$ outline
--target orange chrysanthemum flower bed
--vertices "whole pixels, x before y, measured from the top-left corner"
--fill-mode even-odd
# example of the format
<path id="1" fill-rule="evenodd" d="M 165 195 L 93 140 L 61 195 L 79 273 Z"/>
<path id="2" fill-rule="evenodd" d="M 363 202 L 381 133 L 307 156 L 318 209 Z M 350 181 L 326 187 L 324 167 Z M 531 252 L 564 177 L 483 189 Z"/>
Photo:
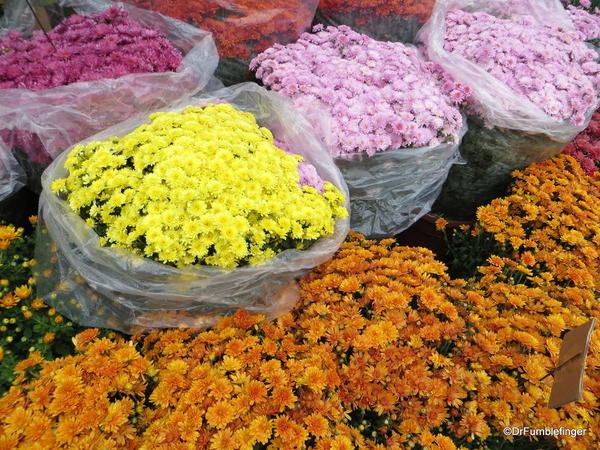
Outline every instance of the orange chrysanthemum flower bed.
<path id="1" fill-rule="evenodd" d="M 491 280 L 497 272 L 504 273 L 504 279 L 512 277 L 512 281 L 538 285 L 555 284 L 562 286 L 573 286 L 599 290 L 600 283 L 600 179 L 587 176 L 577 161 L 570 156 L 562 155 L 551 160 L 532 165 L 527 170 L 514 172 L 516 180 L 510 196 L 493 201 L 477 211 L 478 223 L 476 232 L 485 231 L 492 234 L 497 242 L 512 251 L 512 258 L 498 259 L 480 271 L 492 277 L 484 277 L 483 281 Z"/>
<path id="2" fill-rule="evenodd" d="M 553 376 L 545 377 L 557 363 L 561 332 L 598 317 L 598 279 L 592 274 L 573 280 L 562 264 L 574 264 L 574 259 L 551 258 L 557 240 L 536 238 L 537 254 L 516 246 L 514 262 L 537 270 L 522 284 L 507 270 L 508 258 L 490 258 L 485 280 L 469 283 L 451 278 L 429 250 L 396 246 L 393 240 L 371 241 L 353 234 L 334 258 L 317 268 L 301 282 L 301 300 L 294 310 L 272 323 L 243 311 L 198 334 L 179 329 L 135 337 L 133 342 L 97 338 L 95 330 L 89 330 L 74 339 L 80 354 L 46 363 L 35 354 L 17 367 L 19 375 L 10 392 L 0 400 L 0 449 L 37 444 L 43 448 L 251 448 L 271 444 L 274 448 L 500 448 L 503 427 L 587 429 L 584 436 L 555 438 L 563 448 L 594 449 L 600 440 L 600 334 L 593 335 L 584 383 L 584 399 L 554 411 L 547 406 Z M 528 220 L 519 210 L 523 201 L 539 202 L 540 214 L 551 217 L 561 194 L 549 194 L 551 203 L 544 203 L 546 189 L 524 191 L 550 177 L 571 179 L 560 171 L 570 166 L 572 160 L 562 157 L 518 173 L 515 196 L 487 207 L 480 226 L 485 228 L 494 216 L 501 221 L 511 220 L 505 211 L 520 214 L 522 226 Z M 562 221 L 593 217 L 599 211 L 595 184 L 557 181 L 573 206 L 562 206 Z M 582 241 L 570 245 L 576 252 L 600 247 L 597 231 L 586 222 Z M 590 272 L 599 262 L 589 250 L 585 261 Z M 546 279 L 542 273 L 552 273 L 556 281 Z M 536 267 L 531 257 L 545 262 Z"/>

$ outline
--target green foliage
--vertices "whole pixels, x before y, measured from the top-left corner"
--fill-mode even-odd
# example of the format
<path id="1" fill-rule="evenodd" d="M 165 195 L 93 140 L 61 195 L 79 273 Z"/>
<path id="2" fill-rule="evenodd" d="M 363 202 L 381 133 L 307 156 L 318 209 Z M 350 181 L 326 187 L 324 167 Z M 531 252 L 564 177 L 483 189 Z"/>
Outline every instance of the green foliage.
<path id="1" fill-rule="evenodd" d="M 7 391 L 13 378 L 13 369 L 18 362 L 26 358 L 31 351 L 38 350 L 47 360 L 71 354 L 73 350 L 71 338 L 83 329 L 64 318 L 55 310 L 35 296 L 35 282 L 32 276 L 32 267 L 36 264 L 33 258 L 34 246 L 34 238 L 31 234 L 23 236 L 23 230 L 10 226 L 0 225 L 0 394 Z"/>
<path id="2" fill-rule="evenodd" d="M 446 232 L 447 250 L 447 255 L 445 260 L 448 266 L 450 274 L 455 278 L 473 279 L 479 279 L 482 275 L 478 270 L 479 266 L 484 265 L 490 256 L 495 255 L 502 257 L 508 257 L 511 253 L 509 249 L 497 242 L 491 233 L 484 231 L 473 233 L 471 228 L 467 229 L 457 229 L 450 232 Z"/>

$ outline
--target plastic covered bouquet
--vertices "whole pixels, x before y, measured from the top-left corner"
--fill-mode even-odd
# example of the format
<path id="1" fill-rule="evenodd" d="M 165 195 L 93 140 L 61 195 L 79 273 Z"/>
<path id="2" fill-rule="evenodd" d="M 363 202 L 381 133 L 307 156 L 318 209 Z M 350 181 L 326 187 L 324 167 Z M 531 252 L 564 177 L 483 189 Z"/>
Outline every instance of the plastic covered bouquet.
<path id="1" fill-rule="evenodd" d="M 336 220 L 347 215 L 344 196 L 335 186 L 316 177 L 313 184 L 322 186 L 321 190 L 301 182 L 299 165 L 304 158 L 286 152 L 274 145 L 272 133 L 266 127 L 259 127 L 252 113 L 240 111 L 229 103 L 209 104 L 175 112 L 155 113 L 149 117 L 151 122 L 122 137 L 75 146 L 64 163 L 69 175 L 54 181 L 51 186 L 99 236 L 101 245 L 122 248 L 153 260 L 178 267 L 193 265 L 211 265 L 229 269 L 248 264 L 258 264 L 289 248 L 303 249 L 322 236 L 333 234 Z"/>
<path id="2" fill-rule="evenodd" d="M 206 327 L 239 308 L 274 316 L 289 310 L 299 296 L 295 279 L 333 255 L 348 233 L 347 188 L 327 150 L 315 136 L 308 123 L 285 98 L 249 83 L 196 99 L 190 98 L 146 118 L 142 115 L 106 131 L 64 153 L 44 172 L 40 211 L 40 230 L 36 252 L 39 270 L 38 293 L 60 311 L 79 323 L 133 332 L 148 327 Z"/>
<path id="3" fill-rule="evenodd" d="M 469 88 L 444 77 L 438 68 L 424 61 L 415 48 L 399 43 L 378 41 L 353 31 L 348 26 L 328 27 L 317 25 L 312 34 L 306 33 L 294 44 L 276 45 L 256 57 L 250 66 L 265 85 L 290 97 L 312 120 L 314 127 L 320 128 L 350 187 L 352 203 L 352 227 L 369 236 L 384 236 L 399 233 L 426 212 L 437 195 L 450 167 L 457 159 L 457 147 L 464 129 L 463 118 L 457 106 L 469 93 Z"/>
<path id="4" fill-rule="evenodd" d="M 295 41 L 312 23 L 318 0 L 224 0 L 125 0 L 133 5 L 162 13 L 210 31 L 213 35 L 219 51 L 220 61 L 216 76 L 227 85 L 251 80 L 251 75 L 247 68 L 250 59 L 276 43 L 287 43 Z"/>
<path id="5" fill-rule="evenodd" d="M 596 62 L 597 54 L 584 43 L 561 4 L 553 0 L 495 0 L 491 1 L 449 0 L 437 3 L 431 18 L 421 31 L 420 38 L 430 59 L 439 65 L 456 80 L 473 88 L 468 104 L 469 130 L 461 147 L 461 155 L 468 161 L 467 165 L 453 167 L 435 209 L 456 219 L 472 218 L 477 207 L 504 193 L 509 182 L 511 172 L 556 155 L 586 126 L 598 102 L 597 91 L 600 86 L 600 65 Z"/>

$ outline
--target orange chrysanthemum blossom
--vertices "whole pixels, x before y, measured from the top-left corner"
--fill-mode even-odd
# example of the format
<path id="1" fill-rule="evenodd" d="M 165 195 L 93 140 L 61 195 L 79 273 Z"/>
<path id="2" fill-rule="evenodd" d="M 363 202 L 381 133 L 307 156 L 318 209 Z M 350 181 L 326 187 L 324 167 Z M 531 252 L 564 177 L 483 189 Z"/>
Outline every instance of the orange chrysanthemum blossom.
<path id="1" fill-rule="evenodd" d="M 542 285 L 549 283 L 600 290 L 600 179 L 591 178 L 585 174 L 576 160 L 566 155 L 561 155 L 553 159 L 532 165 L 523 171 L 514 171 L 515 183 L 509 196 L 492 201 L 489 205 L 479 208 L 477 228 L 491 233 L 499 244 L 507 247 L 508 253 L 514 252 L 518 255 L 512 269 L 503 271 L 504 281 Z M 493 256 L 489 264 L 500 267 L 504 265 L 499 258 Z M 496 274 L 485 271 L 488 281 L 495 279 Z"/>
<path id="2" fill-rule="evenodd" d="M 444 266 L 426 249 L 398 247 L 393 240 L 374 241 L 352 234 L 333 258 L 315 269 L 301 282 L 301 299 L 294 310 L 272 322 L 242 311 L 203 332 L 172 330 L 134 337 L 135 347 L 116 339 L 98 339 L 93 330 L 74 338 L 82 354 L 41 364 L 38 379 L 28 378 L 29 369 L 41 363 L 40 355 L 19 365 L 16 384 L 0 402 L 0 435 L 14 447 L 28 447 L 38 439 L 51 449 L 59 440 L 84 447 L 91 435 L 104 445 L 139 447 L 241 448 L 259 442 L 274 448 L 312 445 L 316 448 L 377 448 L 376 445 L 403 448 L 430 443 L 432 448 L 453 448 L 454 444 L 467 442 L 475 448 L 489 448 L 506 426 L 541 428 L 565 426 L 589 430 L 582 437 L 561 436 L 555 444 L 571 448 L 595 448 L 600 434 L 600 417 L 591 413 L 598 407 L 600 352 L 599 332 L 594 333 L 590 347 L 582 402 L 562 408 L 560 413 L 546 407 L 553 377 L 547 376 L 557 364 L 562 333 L 600 315 L 598 311 L 598 290 L 587 285 L 595 282 L 599 239 L 588 222 L 581 226 L 585 244 L 573 233 L 548 231 L 562 225 L 550 221 L 529 223 L 538 234 L 529 237 L 530 227 L 520 224 L 514 232 L 500 229 L 492 234 L 506 233 L 513 244 L 523 241 L 510 258 L 490 259 L 488 267 L 496 267 L 479 282 L 451 279 Z M 523 207 L 528 218 L 538 213 L 552 215 L 557 196 L 547 204 L 541 191 L 536 196 L 506 199 L 480 216 L 481 225 L 512 220 L 507 211 L 518 211 L 525 199 L 541 199 L 536 208 Z M 16 431 L 15 423 L 22 411 L 10 416 L 19 407 L 32 412 L 32 423 L 46 423 L 42 436 Z M 569 237 L 573 251 L 586 255 L 585 266 L 575 264 L 568 255 L 557 256 L 547 250 L 559 242 L 561 234 Z M 520 282 L 509 274 L 519 268 L 531 269 L 533 278 Z M 576 203 L 571 212 L 594 217 L 587 205 Z M 81 424 L 71 422 L 73 415 L 88 408 L 91 412 Z M 109 415 L 109 406 L 116 400 L 128 398 L 134 403 L 121 405 Z M 594 200 L 579 192 L 576 197 L 594 205 Z M 564 177 L 550 166 L 551 177 Z M 545 243 L 541 236 L 554 235 Z M 539 186 L 548 181 L 539 176 Z"/>
<path id="3" fill-rule="evenodd" d="M 275 44 L 295 41 L 306 28 L 310 26 L 314 15 L 314 3 L 301 0 L 288 0 L 284 3 L 261 0 L 237 0 L 233 2 L 223 2 L 219 0 L 171 0 L 167 2 L 158 2 L 151 0 L 127 0 L 127 2 L 141 8 L 150 9 L 171 17 L 193 24 L 199 28 L 210 31 L 214 38 L 221 58 L 236 58 L 247 59 L 265 50 Z"/>

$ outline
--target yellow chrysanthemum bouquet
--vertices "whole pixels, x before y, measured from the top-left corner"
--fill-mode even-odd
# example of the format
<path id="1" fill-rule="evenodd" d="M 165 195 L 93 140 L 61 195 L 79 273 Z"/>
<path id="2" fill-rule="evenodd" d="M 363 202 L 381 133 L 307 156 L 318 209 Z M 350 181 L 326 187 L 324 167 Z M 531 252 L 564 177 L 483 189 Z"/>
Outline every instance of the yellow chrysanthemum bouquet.
<path id="1" fill-rule="evenodd" d="M 38 245 L 38 258 L 51 264 L 40 269 L 42 292 L 54 306 L 81 324 L 133 331 L 137 327 L 208 326 L 221 316 L 242 308 L 274 315 L 290 308 L 297 297 L 294 279 L 331 256 L 343 241 L 348 229 L 345 184 L 328 153 L 304 120 L 285 99 L 250 83 L 224 90 L 209 98 L 189 99 L 169 110 L 149 115 L 150 124 L 137 119 L 96 136 L 92 142 L 77 145 L 63 155 L 44 174 L 40 212 L 43 226 Z"/>

